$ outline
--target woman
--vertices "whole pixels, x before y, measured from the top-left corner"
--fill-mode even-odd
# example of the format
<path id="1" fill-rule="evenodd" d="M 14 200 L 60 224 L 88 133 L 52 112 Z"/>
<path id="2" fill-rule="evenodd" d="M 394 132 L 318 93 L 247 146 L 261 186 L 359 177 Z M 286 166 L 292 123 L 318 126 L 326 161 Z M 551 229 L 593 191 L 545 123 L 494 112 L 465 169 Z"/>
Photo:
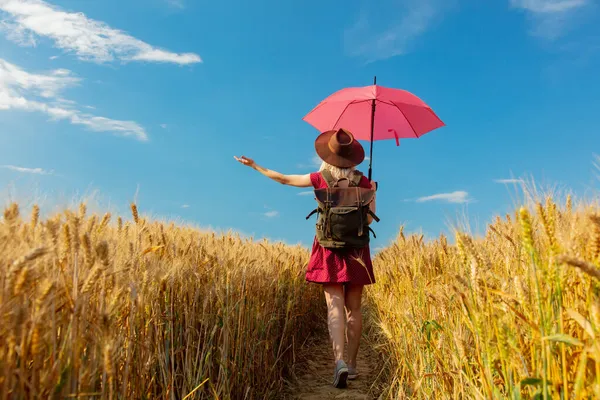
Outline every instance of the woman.
<path id="1" fill-rule="evenodd" d="M 328 328 L 333 347 L 335 363 L 333 387 L 346 387 L 346 379 L 354 379 L 358 376 L 357 365 L 357 356 L 362 329 L 361 299 L 364 285 L 375 283 L 369 247 L 345 249 L 331 249 L 322 247 L 315 236 L 313 243 L 311 256 L 307 268 L 306 281 L 322 284 L 328 309 Z M 266 176 L 282 184 L 298 187 L 312 187 L 316 189 L 329 187 L 320 171 L 328 170 L 334 179 L 351 178 L 356 172 L 355 167 L 363 161 L 365 156 L 363 147 L 348 130 L 341 129 L 322 133 L 315 141 L 316 152 L 323 162 L 318 172 L 302 175 L 286 175 L 259 166 L 251 159 L 243 156 L 239 158 L 234 156 L 237 161 L 256 170 Z M 344 307 L 347 319 L 348 363 L 343 362 L 345 340 Z M 363 176 L 359 182 L 360 187 L 375 189 L 375 185 Z M 375 214 L 375 199 L 370 205 L 371 211 Z M 368 216 L 368 223 L 372 223 L 372 217 Z"/>

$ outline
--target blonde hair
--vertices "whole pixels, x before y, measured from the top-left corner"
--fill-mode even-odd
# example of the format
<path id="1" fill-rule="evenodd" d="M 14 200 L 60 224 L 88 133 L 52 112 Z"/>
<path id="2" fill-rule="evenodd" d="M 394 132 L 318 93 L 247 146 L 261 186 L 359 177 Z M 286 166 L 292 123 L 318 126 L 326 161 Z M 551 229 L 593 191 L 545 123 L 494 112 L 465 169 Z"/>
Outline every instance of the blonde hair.
<path id="1" fill-rule="evenodd" d="M 323 161 L 318 171 L 328 170 L 334 178 L 334 179 L 338 179 L 345 178 L 351 179 L 355 172 L 355 167 L 344 168 L 340 168 L 327 163 Z"/>

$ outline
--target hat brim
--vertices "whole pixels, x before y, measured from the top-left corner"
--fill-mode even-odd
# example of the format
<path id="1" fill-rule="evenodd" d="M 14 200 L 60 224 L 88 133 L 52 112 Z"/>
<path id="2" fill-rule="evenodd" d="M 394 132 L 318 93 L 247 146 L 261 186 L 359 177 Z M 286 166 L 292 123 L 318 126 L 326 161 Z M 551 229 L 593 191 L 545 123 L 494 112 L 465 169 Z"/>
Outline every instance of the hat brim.
<path id="1" fill-rule="evenodd" d="M 365 153 L 363 147 L 355 138 L 351 144 L 352 148 L 351 154 L 346 157 L 340 156 L 333 153 L 331 151 L 328 144 L 331 137 L 336 133 L 335 129 L 330 131 L 324 132 L 317 137 L 315 141 L 315 149 L 319 157 L 328 164 L 341 168 L 350 168 L 359 165 L 365 159 Z"/>

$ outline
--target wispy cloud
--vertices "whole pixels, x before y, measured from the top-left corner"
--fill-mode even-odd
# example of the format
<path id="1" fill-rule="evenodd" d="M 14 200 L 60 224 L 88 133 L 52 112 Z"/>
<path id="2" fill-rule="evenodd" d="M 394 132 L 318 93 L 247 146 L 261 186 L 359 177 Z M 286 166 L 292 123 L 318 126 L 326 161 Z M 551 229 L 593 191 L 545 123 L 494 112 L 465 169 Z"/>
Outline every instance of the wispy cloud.
<path id="1" fill-rule="evenodd" d="M 41 168 L 30 168 L 11 165 L 1 165 L 0 168 L 22 173 L 34 174 L 41 175 L 49 175 L 53 174 L 53 171 L 48 171 Z"/>
<path id="2" fill-rule="evenodd" d="M 184 9 L 185 8 L 185 4 L 184 0 L 165 0 L 168 5 L 174 8 L 180 9 Z"/>
<path id="3" fill-rule="evenodd" d="M 61 69 L 52 70 L 49 74 L 35 74 L 29 73 L 10 63 L 0 58 L 0 87 L 3 91 L 7 91 L 11 89 L 19 89 L 30 92 L 30 93 L 43 98 L 55 98 L 59 99 L 60 92 L 65 89 L 79 84 L 80 79 L 72 75 L 69 70 Z"/>
<path id="4" fill-rule="evenodd" d="M 264 214 L 262 214 L 268 218 L 273 218 L 278 216 L 279 214 L 279 212 L 274 210 L 266 212 Z"/>
<path id="5" fill-rule="evenodd" d="M 297 164 L 297 167 L 303 169 L 313 169 L 318 168 L 321 166 L 322 162 L 318 155 L 313 155 L 313 157 L 307 163 L 303 163 Z"/>
<path id="6" fill-rule="evenodd" d="M 160 127 L 164 129 L 165 129 L 169 126 L 166 124 L 160 124 Z"/>
<path id="7" fill-rule="evenodd" d="M 76 108 L 76 103 L 61 97 L 61 92 L 70 87 L 78 85 L 81 80 L 73 75 L 68 69 L 57 69 L 45 74 L 28 73 L 19 67 L 0 58 L 0 110 L 19 110 L 42 113 L 48 115 L 51 120 L 66 120 L 74 124 L 86 126 L 89 130 L 101 132 L 111 132 L 126 136 L 132 136 L 141 141 L 146 141 L 148 137 L 144 129 L 134 121 L 121 121 L 93 115 L 83 112 Z"/>
<path id="8" fill-rule="evenodd" d="M 298 193 L 299 196 L 306 196 L 313 195 L 314 193 L 314 191 L 303 191 Z"/>
<path id="9" fill-rule="evenodd" d="M 591 0 L 510 0 L 511 7 L 522 10 L 528 14 L 532 27 L 530 33 L 534 36 L 550 40 L 553 40 L 565 34 L 572 26 L 577 25 L 578 17 L 585 15 L 586 10 L 591 4 Z"/>
<path id="10" fill-rule="evenodd" d="M 462 191 L 457 191 L 449 193 L 443 193 L 417 198 L 415 201 L 419 203 L 433 201 L 442 201 L 450 203 L 466 203 L 471 201 L 468 192 Z"/>
<path id="11" fill-rule="evenodd" d="M 407 53 L 413 41 L 427 32 L 440 17 L 442 13 L 452 1 L 438 0 L 386 0 L 379 2 L 365 2 L 369 6 L 362 9 L 359 18 L 355 24 L 344 32 L 344 44 L 347 55 L 365 58 L 368 63 Z"/>
<path id="12" fill-rule="evenodd" d="M 186 204 L 184 204 L 180 207 L 184 209 L 190 208 L 190 205 Z"/>
<path id="13" fill-rule="evenodd" d="M 535 13 L 549 14 L 566 12 L 583 6 L 588 4 L 589 0 L 510 0 L 513 7 L 522 8 Z"/>
<path id="14" fill-rule="evenodd" d="M 83 13 L 64 11 L 57 7 L 42 0 L 0 0 L 0 17 L 3 16 L 0 27 L 7 32 L 7 37 L 23 46 L 36 46 L 36 37 L 45 37 L 53 40 L 56 46 L 67 52 L 75 53 L 79 59 L 98 63 L 111 62 L 117 59 L 124 61 L 141 61 L 174 63 L 183 65 L 197 63 L 202 61 L 198 55 L 193 53 L 176 53 L 155 47 L 127 34 L 120 30 L 112 28 L 103 22 L 87 18 Z"/>
<path id="15" fill-rule="evenodd" d="M 510 178 L 512 179 L 498 179 L 494 180 L 494 182 L 502 184 L 518 184 L 523 183 L 525 182 L 521 179 L 516 179 Z"/>
<path id="16" fill-rule="evenodd" d="M 316 167 L 320 167 L 322 165 L 323 161 L 318 155 L 314 155 L 311 159 L 311 165 Z"/>

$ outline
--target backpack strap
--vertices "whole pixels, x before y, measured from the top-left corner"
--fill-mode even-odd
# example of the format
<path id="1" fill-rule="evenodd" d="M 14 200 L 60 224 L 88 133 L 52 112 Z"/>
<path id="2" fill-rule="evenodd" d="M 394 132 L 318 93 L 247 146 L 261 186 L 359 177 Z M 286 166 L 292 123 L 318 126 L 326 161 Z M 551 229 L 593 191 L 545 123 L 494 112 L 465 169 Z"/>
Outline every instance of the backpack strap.
<path id="1" fill-rule="evenodd" d="M 377 215 L 373 213 L 369 208 L 367 211 L 368 214 L 372 216 L 372 217 L 376 222 L 380 222 L 380 220 L 377 216 Z"/>
<path id="2" fill-rule="evenodd" d="M 331 174 L 330 171 L 326 170 L 322 170 L 321 173 L 322 176 L 326 182 L 328 186 L 329 187 L 333 187 L 335 180 Z"/>
<path id="3" fill-rule="evenodd" d="M 372 233 L 374 238 L 376 238 L 376 235 L 372 228 L 368 226 L 367 229 Z"/>
<path id="4" fill-rule="evenodd" d="M 312 215 L 313 215 L 318 212 L 320 211 L 318 210 L 320 209 L 316 208 L 309 214 L 307 215 L 309 216 L 306 216 L 307 221 Z"/>
<path id="5" fill-rule="evenodd" d="M 355 170 L 353 174 L 352 178 L 350 181 L 353 185 L 354 186 L 359 186 L 361 180 L 363 175 L 360 171 Z"/>

